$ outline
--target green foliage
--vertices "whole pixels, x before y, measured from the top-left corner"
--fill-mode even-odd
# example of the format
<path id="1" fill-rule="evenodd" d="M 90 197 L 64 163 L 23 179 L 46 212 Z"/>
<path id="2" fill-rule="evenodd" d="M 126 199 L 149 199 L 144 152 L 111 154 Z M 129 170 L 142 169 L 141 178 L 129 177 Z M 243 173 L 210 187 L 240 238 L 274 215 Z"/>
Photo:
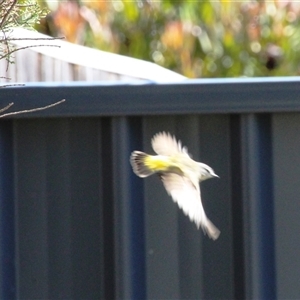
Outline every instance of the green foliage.
<path id="1" fill-rule="evenodd" d="M 256 1 L 252 0 L 236 1 L 217 0 L 185 1 L 165 0 L 149 1 L 143 0 L 137 1 L 116 0 L 112 1 L 82 1 L 78 3 L 73 1 L 60 2 L 53 14 L 54 23 L 68 40 L 104 50 L 151 61 L 190 77 L 223 77 L 248 76 L 298 75 L 300 68 L 300 31 L 299 23 L 300 3 L 296 1 Z M 77 11 L 78 18 L 73 18 Z M 72 11 L 71 15 L 65 12 Z"/>
<path id="2" fill-rule="evenodd" d="M 0 3 L 0 31 L 1 35 L 0 40 L 0 59 L 6 58 L 9 63 L 13 63 L 11 55 L 14 52 L 15 48 L 9 44 L 10 38 L 9 34 L 12 28 L 19 27 L 23 27 L 29 29 L 33 29 L 35 24 L 39 23 L 40 19 L 45 17 L 48 12 L 48 9 L 41 9 L 36 0 L 2 0 Z"/>
<path id="3" fill-rule="evenodd" d="M 12 28 L 17 27 L 23 27 L 28 29 L 32 29 L 35 24 L 39 23 L 40 19 L 45 17 L 48 12 L 47 8 L 42 10 L 36 0 L 21 0 L 15 1 L 9 0 L 5 0 L 0 2 L 1 9 L 0 10 L 0 25 L 1 31 L 7 31 Z"/>

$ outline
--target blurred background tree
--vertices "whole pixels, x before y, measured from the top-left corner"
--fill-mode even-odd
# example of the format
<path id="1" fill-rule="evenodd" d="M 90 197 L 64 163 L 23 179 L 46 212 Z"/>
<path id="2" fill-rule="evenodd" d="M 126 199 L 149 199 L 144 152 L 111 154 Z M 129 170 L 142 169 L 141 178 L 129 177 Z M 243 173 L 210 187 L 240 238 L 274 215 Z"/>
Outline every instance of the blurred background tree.
<path id="1" fill-rule="evenodd" d="M 55 36 L 59 34 L 65 36 L 68 41 L 153 62 L 191 78 L 208 77 L 265 76 L 283 76 L 298 75 L 300 71 L 300 28 L 299 23 L 300 5 L 298 1 L 279 0 L 253 1 L 202 0 L 196 1 L 181 0 L 173 1 L 169 0 L 111 1 L 62 1 L 40 0 L 40 3 L 48 7 L 52 12 L 38 29 L 43 32 Z"/>

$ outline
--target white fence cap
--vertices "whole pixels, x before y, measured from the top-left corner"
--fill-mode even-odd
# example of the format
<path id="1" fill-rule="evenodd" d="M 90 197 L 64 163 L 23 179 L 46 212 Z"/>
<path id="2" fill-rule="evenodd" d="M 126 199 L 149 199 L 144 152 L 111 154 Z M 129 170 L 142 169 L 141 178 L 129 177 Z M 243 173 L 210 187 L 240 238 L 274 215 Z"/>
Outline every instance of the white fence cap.
<path id="1" fill-rule="evenodd" d="M 28 30 L 21 28 L 15 28 L 8 34 L 10 38 L 16 38 L 20 39 L 11 42 L 20 47 L 32 47 L 31 50 L 41 54 L 47 56 L 69 63 L 108 72 L 151 81 L 156 82 L 163 83 L 183 81 L 187 79 L 186 77 L 157 65 L 154 63 L 129 57 L 103 51 L 75 44 L 61 40 L 37 40 L 40 39 L 51 38 L 51 37 L 35 31 Z M 4 37 L 2 33 L 0 33 L 0 37 Z M 58 47 L 53 47 L 53 45 L 60 46 Z"/>

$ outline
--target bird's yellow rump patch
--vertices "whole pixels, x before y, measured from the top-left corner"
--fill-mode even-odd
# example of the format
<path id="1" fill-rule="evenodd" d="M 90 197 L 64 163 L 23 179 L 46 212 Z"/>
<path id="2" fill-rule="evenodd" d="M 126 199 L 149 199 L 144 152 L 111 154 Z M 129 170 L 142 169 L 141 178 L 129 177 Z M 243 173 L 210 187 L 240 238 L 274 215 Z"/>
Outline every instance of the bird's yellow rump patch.
<path id="1" fill-rule="evenodd" d="M 168 158 L 167 157 L 159 156 L 155 156 L 149 155 L 145 157 L 145 158 L 144 164 L 151 170 L 152 170 L 156 172 L 160 172 L 168 170 L 170 167 L 170 163 Z"/>

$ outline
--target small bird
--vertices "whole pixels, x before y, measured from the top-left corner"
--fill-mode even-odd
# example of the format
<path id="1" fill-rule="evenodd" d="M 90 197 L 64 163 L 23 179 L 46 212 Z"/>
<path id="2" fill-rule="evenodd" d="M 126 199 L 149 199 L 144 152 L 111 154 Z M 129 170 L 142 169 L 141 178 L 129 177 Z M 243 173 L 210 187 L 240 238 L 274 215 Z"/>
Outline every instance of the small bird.
<path id="1" fill-rule="evenodd" d="M 203 229 L 204 233 L 207 233 L 209 237 L 215 240 L 219 237 L 220 231 L 206 216 L 201 200 L 199 181 L 200 182 L 210 178 L 219 176 L 215 174 L 214 170 L 206 164 L 194 161 L 190 156 L 186 147 L 181 146 L 181 141 L 177 141 L 170 133 L 162 132 L 155 134 L 152 140 L 152 148 L 158 155 L 150 155 L 143 152 L 137 151 L 132 152 L 130 160 L 134 173 L 138 176 L 143 178 L 151 175 L 157 173 L 162 181 L 167 192 L 189 218 L 193 222 L 199 227 Z"/>

